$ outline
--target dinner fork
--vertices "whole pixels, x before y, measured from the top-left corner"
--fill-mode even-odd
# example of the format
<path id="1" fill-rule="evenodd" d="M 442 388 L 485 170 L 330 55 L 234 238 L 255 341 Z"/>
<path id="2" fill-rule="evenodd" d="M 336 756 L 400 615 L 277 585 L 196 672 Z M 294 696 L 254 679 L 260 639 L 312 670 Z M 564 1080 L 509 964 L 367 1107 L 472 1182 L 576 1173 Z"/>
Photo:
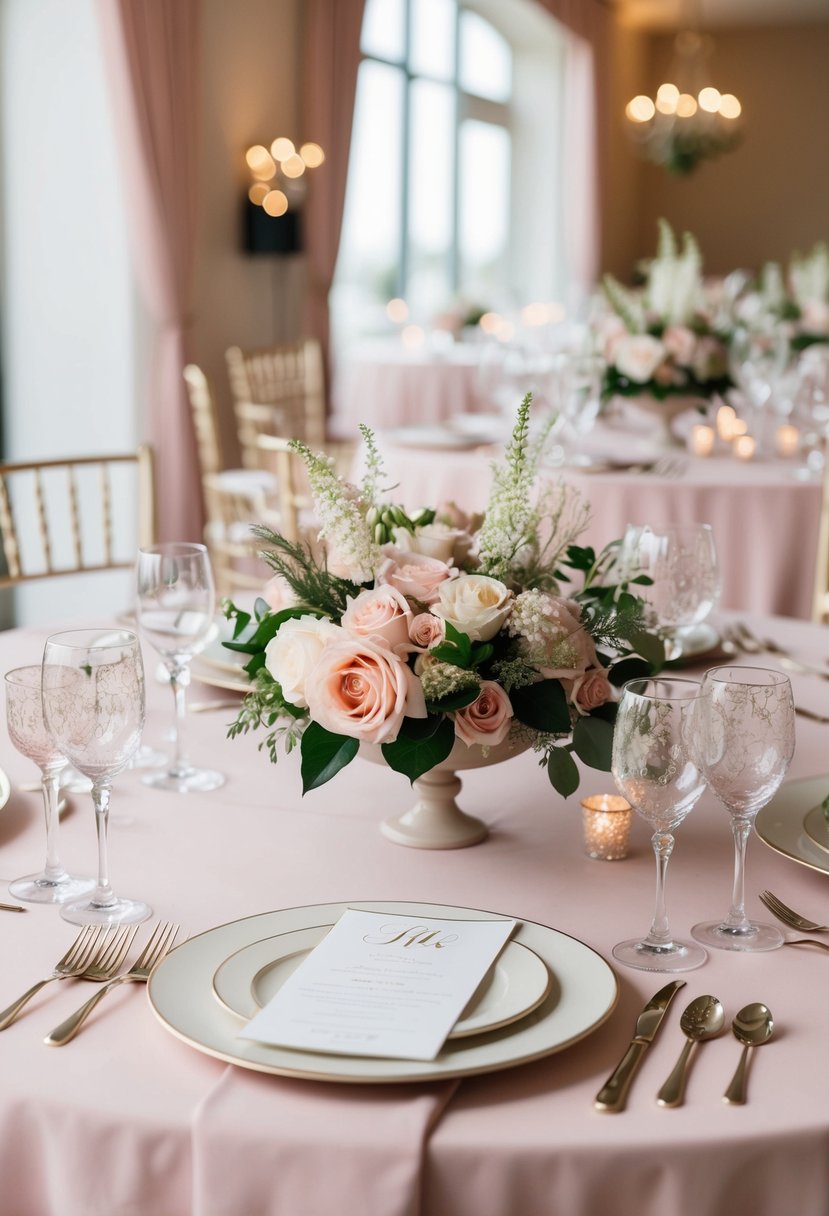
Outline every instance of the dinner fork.
<path id="1" fill-rule="evenodd" d="M 777 898 L 772 892 L 765 890 L 759 896 L 761 901 L 775 917 L 788 926 L 801 932 L 829 932 L 829 927 L 803 917 Z"/>
<path id="2" fill-rule="evenodd" d="M 87 972 L 96 971 L 87 978 L 106 980 L 114 974 L 126 953 L 135 930 L 119 929 L 113 934 L 108 926 L 85 926 L 55 966 L 51 974 L 35 984 L 0 1014 L 0 1030 L 7 1028 L 16 1018 L 28 1001 L 43 987 L 54 980 L 87 977 Z M 98 974 L 105 959 L 112 968 L 111 972 Z"/>
<path id="3" fill-rule="evenodd" d="M 157 925 L 137 960 L 128 971 L 112 979 L 77 1010 L 52 1031 L 43 1041 L 49 1045 L 62 1045 L 70 1041 L 77 1033 L 88 1016 L 106 993 L 120 984 L 133 981 L 146 982 L 155 966 L 169 953 L 179 932 L 179 925 L 167 923 Z"/>

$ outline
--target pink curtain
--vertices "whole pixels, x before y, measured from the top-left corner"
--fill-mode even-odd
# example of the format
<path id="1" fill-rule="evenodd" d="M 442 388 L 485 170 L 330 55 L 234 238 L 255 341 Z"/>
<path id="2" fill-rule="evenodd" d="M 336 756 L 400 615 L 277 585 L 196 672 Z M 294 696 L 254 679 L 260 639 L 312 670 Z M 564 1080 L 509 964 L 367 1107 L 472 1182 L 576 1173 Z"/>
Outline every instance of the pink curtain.
<path id="1" fill-rule="evenodd" d="M 303 138 L 317 142 L 323 147 L 326 158 L 322 167 L 314 174 L 304 212 L 305 242 L 308 266 L 308 285 L 305 322 L 306 333 L 322 342 L 328 373 L 326 381 L 330 385 L 329 338 L 330 329 L 328 299 L 333 279 L 339 245 L 346 186 L 357 75 L 360 61 L 360 36 L 365 0 L 304 0 L 305 46 L 303 80 Z"/>
<path id="2" fill-rule="evenodd" d="M 196 449 L 182 375 L 186 363 L 194 256 L 197 184 L 199 22 L 200 0 L 98 0 L 98 15 L 109 79 L 131 224 L 135 269 L 158 333 L 150 385 L 151 397 L 146 433 L 156 450 L 159 539 L 196 540 L 202 536 L 201 496 Z"/>

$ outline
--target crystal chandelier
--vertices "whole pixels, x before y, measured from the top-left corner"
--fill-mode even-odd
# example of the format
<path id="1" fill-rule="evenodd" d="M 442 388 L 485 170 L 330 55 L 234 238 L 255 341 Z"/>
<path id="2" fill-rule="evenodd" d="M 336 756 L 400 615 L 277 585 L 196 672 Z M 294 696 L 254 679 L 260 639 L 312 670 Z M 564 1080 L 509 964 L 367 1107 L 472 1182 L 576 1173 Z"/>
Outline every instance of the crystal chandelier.
<path id="1" fill-rule="evenodd" d="M 675 175 L 689 175 L 701 161 L 734 150 L 740 139 L 739 119 L 743 108 L 735 94 L 721 92 L 711 84 L 707 63 L 712 44 L 711 39 L 689 30 L 679 33 L 675 42 L 675 58 L 670 71 L 671 79 L 660 85 L 654 98 L 642 94 L 630 99 L 625 110 L 629 132 L 646 156 Z"/>

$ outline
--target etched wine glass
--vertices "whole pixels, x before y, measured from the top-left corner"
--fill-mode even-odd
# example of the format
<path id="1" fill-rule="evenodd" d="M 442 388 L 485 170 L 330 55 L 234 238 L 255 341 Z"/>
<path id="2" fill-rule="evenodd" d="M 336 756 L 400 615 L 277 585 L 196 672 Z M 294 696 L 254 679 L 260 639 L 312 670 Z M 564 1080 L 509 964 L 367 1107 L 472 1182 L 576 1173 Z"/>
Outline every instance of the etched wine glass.
<path id="1" fill-rule="evenodd" d="M 649 582 L 636 589 L 654 613 L 658 633 L 665 643 L 667 659 L 674 659 L 680 656 L 693 638 L 693 630 L 707 618 L 719 600 L 721 582 L 713 531 L 709 524 L 690 523 L 639 526 L 629 525 L 623 538 L 619 559 L 627 576 L 645 575 Z"/>
<path id="2" fill-rule="evenodd" d="M 745 666 L 723 666 L 710 669 L 704 676 L 694 731 L 697 756 L 709 787 L 725 806 L 731 818 L 735 858 L 731 906 L 725 919 L 697 924 L 691 929 L 695 939 L 710 947 L 741 952 L 771 951 L 784 943 L 783 935 L 774 925 L 750 921 L 745 910 L 745 860 L 748 838 L 757 812 L 768 802 L 780 786 L 791 762 L 795 746 L 795 712 L 790 680 L 779 671 Z"/>
<path id="3" fill-rule="evenodd" d="M 66 871 L 59 857 L 59 819 L 58 806 L 61 775 L 67 765 L 66 758 L 55 746 L 47 731 L 43 718 L 41 690 L 41 665 L 30 665 L 16 668 L 6 673 L 5 678 L 7 727 L 10 739 L 16 750 L 34 762 L 40 770 L 46 829 L 46 856 L 44 868 L 40 873 L 17 879 L 9 884 L 9 893 L 20 901 L 38 903 L 62 903 L 79 898 L 95 886 L 94 879 L 73 876 Z"/>
<path id="4" fill-rule="evenodd" d="M 144 669 L 138 637 L 128 630 L 73 630 L 54 635 L 46 641 L 42 669 L 42 695 L 44 722 L 55 747 L 91 781 L 98 842 L 98 880 L 88 899 L 61 905 L 61 917 L 74 924 L 112 925 L 142 922 L 153 913 L 144 901 L 116 897 L 109 880 L 107 841 L 110 797 L 113 778 L 126 767 L 140 743 L 145 713 Z"/>
<path id="5" fill-rule="evenodd" d="M 653 829 L 652 840 L 657 872 L 655 911 L 650 929 L 646 937 L 626 940 L 614 946 L 612 953 L 618 961 L 635 968 L 658 972 L 682 972 L 697 968 L 708 958 L 705 950 L 694 942 L 676 940 L 670 930 L 665 901 L 665 882 L 668 863 L 674 847 L 674 831 L 697 803 L 705 787 L 705 780 L 694 760 L 689 733 L 701 684 L 693 680 L 657 677 L 631 680 L 624 685 L 617 713 L 612 752 L 612 771 L 618 790 Z"/>
<path id="6" fill-rule="evenodd" d="M 194 767 L 186 757 L 184 745 L 184 730 L 186 718 L 186 690 L 190 680 L 190 661 L 214 636 L 215 592 L 212 571 L 206 546 L 195 543 L 173 542 L 139 549 L 137 568 L 137 618 L 141 634 L 160 654 L 169 674 L 175 702 L 175 727 L 174 756 L 169 767 L 144 776 L 145 784 L 182 793 L 211 791 L 224 784 L 225 778 L 219 771 Z"/>

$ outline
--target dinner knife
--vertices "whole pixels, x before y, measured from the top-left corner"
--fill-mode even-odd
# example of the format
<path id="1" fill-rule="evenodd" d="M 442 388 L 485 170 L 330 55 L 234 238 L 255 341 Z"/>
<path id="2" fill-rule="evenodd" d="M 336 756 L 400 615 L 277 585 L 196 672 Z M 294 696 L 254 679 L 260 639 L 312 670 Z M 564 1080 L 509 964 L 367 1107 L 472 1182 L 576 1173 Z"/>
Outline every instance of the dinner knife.
<path id="1" fill-rule="evenodd" d="M 634 1036 L 624 1056 L 597 1095 L 593 1105 L 598 1110 L 614 1113 L 623 1110 L 630 1084 L 647 1048 L 653 1040 L 675 993 L 686 984 L 684 980 L 675 980 L 665 986 L 647 1003 L 637 1019 Z"/>

